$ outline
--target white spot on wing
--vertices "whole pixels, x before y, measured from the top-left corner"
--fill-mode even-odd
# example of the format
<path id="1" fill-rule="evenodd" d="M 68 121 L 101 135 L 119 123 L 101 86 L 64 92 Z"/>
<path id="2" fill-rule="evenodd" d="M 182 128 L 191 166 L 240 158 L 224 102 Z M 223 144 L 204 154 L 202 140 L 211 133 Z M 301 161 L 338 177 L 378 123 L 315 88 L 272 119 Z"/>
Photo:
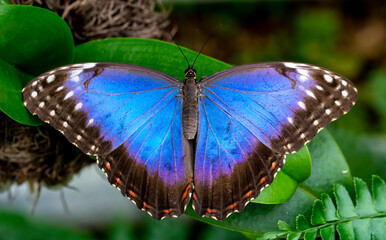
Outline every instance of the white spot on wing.
<path id="1" fill-rule="evenodd" d="M 92 118 L 88 121 L 88 125 L 91 125 L 94 121 L 94 119 Z"/>
<path id="2" fill-rule="evenodd" d="M 77 138 L 78 142 L 79 141 L 82 139 L 81 135 L 78 135 Z"/>
<path id="3" fill-rule="evenodd" d="M 75 76 L 71 78 L 71 81 L 75 82 L 79 82 L 80 81 L 80 77 L 79 76 Z"/>
<path id="4" fill-rule="evenodd" d="M 306 94 L 311 97 L 315 99 L 316 99 L 315 95 L 313 94 L 314 93 L 309 90 L 306 90 Z"/>
<path id="5" fill-rule="evenodd" d="M 313 123 L 314 125 L 318 125 L 319 123 L 318 119 L 317 121 L 316 119 Z"/>
<path id="6" fill-rule="evenodd" d="M 293 123 L 293 119 L 291 117 L 287 117 L 288 123 L 289 121 L 292 125 Z"/>
<path id="7" fill-rule="evenodd" d="M 323 79 L 324 77 L 325 81 L 330 82 L 328 83 L 332 83 L 333 79 L 330 75 L 324 74 Z"/>
<path id="8" fill-rule="evenodd" d="M 297 64 L 289 62 L 287 62 L 283 64 L 285 65 L 285 66 L 289 68 L 297 68 Z"/>
<path id="9" fill-rule="evenodd" d="M 348 83 L 346 82 L 348 81 L 342 80 L 341 82 L 343 86 L 347 86 Z"/>
<path id="10" fill-rule="evenodd" d="M 34 91 L 31 93 L 31 97 L 34 98 L 38 95 L 36 91 Z"/>
<path id="11" fill-rule="evenodd" d="M 64 99 L 65 100 L 73 96 L 74 92 L 73 91 L 69 91 L 71 92 L 67 93 Z"/>
<path id="12" fill-rule="evenodd" d="M 85 63 L 87 64 L 82 64 L 82 67 L 85 69 L 92 68 L 96 66 L 96 63 Z"/>
<path id="13" fill-rule="evenodd" d="M 37 81 L 35 80 L 32 84 L 32 86 L 36 86 L 37 85 Z"/>
<path id="14" fill-rule="evenodd" d="M 309 71 L 308 73 L 308 70 L 302 69 L 297 69 L 297 72 L 300 74 L 304 75 L 308 75 Z"/>
<path id="15" fill-rule="evenodd" d="M 63 127 L 67 128 L 68 127 L 68 123 L 67 122 L 63 122 Z"/>
<path id="16" fill-rule="evenodd" d="M 80 103 L 79 103 L 75 106 L 75 110 L 77 110 L 81 109 L 82 105 L 83 105 L 81 101 Z"/>
<path id="17" fill-rule="evenodd" d="M 305 104 L 301 101 L 300 100 L 297 104 L 303 109 L 306 110 L 306 108 Z"/>
<path id="18" fill-rule="evenodd" d="M 326 109 L 325 112 L 328 116 L 329 115 L 331 114 L 331 110 L 330 109 Z"/>
<path id="19" fill-rule="evenodd" d="M 73 77 L 78 75 L 84 71 L 81 69 L 77 69 L 75 70 L 74 70 L 69 73 L 69 77 Z"/>
<path id="20" fill-rule="evenodd" d="M 335 101 L 335 103 L 337 106 L 341 106 L 341 102 L 339 101 Z"/>
<path id="21" fill-rule="evenodd" d="M 348 96 L 348 92 L 345 90 L 344 90 L 341 92 L 343 97 L 347 97 Z"/>
<path id="22" fill-rule="evenodd" d="M 57 88 L 56 91 L 57 92 L 61 91 L 63 88 L 63 86 L 61 86 Z"/>
<path id="23" fill-rule="evenodd" d="M 325 90 L 319 85 L 316 85 L 316 88 L 321 91 Z"/>
<path id="24" fill-rule="evenodd" d="M 40 102 L 39 105 L 40 108 L 44 107 L 45 103 L 44 102 Z"/>
<path id="25" fill-rule="evenodd" d="M 53 110 L 50 112 L 50 116 L 54 116 L 55 114 L 55 110 Z"/>
<path id="26" fill-rule="evenodd" d="M 48 76 L 46 80 L 48 84 L 49 83 L 50 83 L 54 81 L 55 77 L 55 75 L 51 75 L 49 76 Z"/>

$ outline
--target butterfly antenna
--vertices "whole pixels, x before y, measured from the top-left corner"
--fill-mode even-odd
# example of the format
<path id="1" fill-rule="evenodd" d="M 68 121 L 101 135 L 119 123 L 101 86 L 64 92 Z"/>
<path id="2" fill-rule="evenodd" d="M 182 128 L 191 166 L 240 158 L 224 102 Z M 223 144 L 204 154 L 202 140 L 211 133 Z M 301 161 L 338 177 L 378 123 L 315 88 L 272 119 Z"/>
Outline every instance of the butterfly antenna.
<path id="1" fill-rule="evenodd" d="M 193 69 L 193 65 L 194 67 L 196 61 L 202 52 L 204 48 L 208 42 L 213 36 L 216 33 L 220 30 L 221 27 L 222 29 L 222 24 L 221 26 L 216 29 L 216 30 L 212 32 L 203 45 L 201 49 L 195 59 L 192 66 Z"/>
<path id="2" fill-rule="evenodd" d="M 192 66 L 190 65 L 188 60 L 186 56 L 180 47 L 177 41 L 174 37 L 169 31 L 165 30 L 166 31 L 167 31 L 172 38 L 172 39 L 176 44 L 180 51 L 184 57 L 188 65 L 188 67 Z"/>

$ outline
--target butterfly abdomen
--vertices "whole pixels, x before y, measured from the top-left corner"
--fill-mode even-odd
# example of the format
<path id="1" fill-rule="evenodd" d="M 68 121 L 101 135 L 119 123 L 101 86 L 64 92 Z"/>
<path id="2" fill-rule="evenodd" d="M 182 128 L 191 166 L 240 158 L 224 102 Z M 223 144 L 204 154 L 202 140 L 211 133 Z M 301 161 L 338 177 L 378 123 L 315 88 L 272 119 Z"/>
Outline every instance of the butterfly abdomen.
<path id="1" fill-rule="evenodd" d="M 186 139 L 190 140 L 194 139 L 197 132 L 198 122 L 198 88 L 195 79 L 192 77 L 186 79 L 183 91 L 183 95 L 182 118 L 182 125 L 184 136 Z"/>

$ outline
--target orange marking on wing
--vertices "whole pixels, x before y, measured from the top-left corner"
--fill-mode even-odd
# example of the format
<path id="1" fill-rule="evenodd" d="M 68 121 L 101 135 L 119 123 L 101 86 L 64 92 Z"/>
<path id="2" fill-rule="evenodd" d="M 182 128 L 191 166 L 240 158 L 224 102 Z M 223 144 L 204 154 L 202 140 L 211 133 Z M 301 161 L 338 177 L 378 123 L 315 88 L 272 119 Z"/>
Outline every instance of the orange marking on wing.
<path id="1" fill-rule="evenodd" d="M 197 200 L 197 197 L 195 193 L 192 194 L 194 200 Z"/>
<path id="2" fill-rule="evenodd" d="M 122 183 L 120 179 L 120 178 L 117 177 L 116 180 L 117 184 L 121 184 Z"/>
<path id="3" fill-rule="evenodd" d="M 279 157 L 283 156 L 281 155 L 283 154 L 278 154 Z"/>
<path id="4" fill-rule="evenodd" d="M 129 196 L 136 197 L 136 195 L 133 191 L 129 190 L 128 193 L 131 195 Z"/>
<path id="5" fill-rule="evenodd" d="M 188 185 L 185 190 L 182 196 L 182 200 L 184 200 L 187 196 L 189 188 L 190 190 L 190 185 Z"/>
<path id="6" fill-rule="evenodd" d="M 106 162 L 105 167 L 106 165 L 106 169 L 110 170 L 111 168 L 111 166 L 109 162 Z"/>
<path id="7" fill-rule="evenodd" d="M 148 209 L 151 207 L 147 204 L 145 203 L 147 202 L 143 202 L 143 206 Z"/>
<path id="8" fill-rule="evenodd" d="M 164 213 L 168 214 L 174 209 L 171 208 L 167 210 L 163 210 Z"/>
<path id="9" fill-rule="evenodd" d="M 212 213 L 216 212 L 216 210 L 207 208 L 206 210 L 208 213 Z"/>
<path id="10" fill-rule="evenodd" d="M 237 202 L 235 202 L 235 203 L 228 206 L 227 208 L 229 209 L 233 209 L 237 206 Z"/>
<path id="11" fill-rule="evenodd" d="M 260 180 L 260 184 L 263 184 L 266 180 L 266 178 L 264 177 Z"/>
<path id="12" fill-rule="evenodd" d="M 252 190 L 251 190 L 245 194 L 245 197 L 248 198 L 252 195 Z"/>
<path id="13" fill-rule="evenodd" d="M 276 167 L 277 163 L 275 162 L 273 162 L 271 166 L 271 170 L 274 170 Z"/>
<path id="14" fill-rule="evenodd" d="M 191 182 L 195 181 L 194 180 L 191 176 L 189 180 L 191 181 L 189 182 Z"/>

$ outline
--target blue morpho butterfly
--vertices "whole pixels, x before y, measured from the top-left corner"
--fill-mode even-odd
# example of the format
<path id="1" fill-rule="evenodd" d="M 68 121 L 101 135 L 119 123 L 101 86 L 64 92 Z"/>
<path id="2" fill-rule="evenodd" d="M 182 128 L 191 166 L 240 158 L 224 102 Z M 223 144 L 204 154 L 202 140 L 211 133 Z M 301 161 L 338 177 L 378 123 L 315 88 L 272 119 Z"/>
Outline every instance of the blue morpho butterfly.
<path id="1" fill-rule="evenodd" d="M 357 98 L 357 91 L 350 81 L 339 75 L 323 68 L 306 64 L 286 62 L 267 62 L 233 67 L 196 81 L 196 72 L 189 63 L 184 82 L 158 71 L 135 65 L 112 63 L 81 63 L 61 67 L 38 76 L 23 89 L 24 104 L 31 113 L 35 114 L 64 134 L 68 140 L 88 154 L 97 156 L 99 166 L 106 174 L 109 182 L 135 203 L 137 207 L 148 212 L 154 219 L 181 216 L 192 197 L 192 206 L 199 215 L 222 220 L 234 212 L 242 211 L 247 203 L 258 196 L 262 189 L 270 184 L 285 162 L 285 154 L 296 152 L 332 121 L 347 113 L 353 106 Z"/>

